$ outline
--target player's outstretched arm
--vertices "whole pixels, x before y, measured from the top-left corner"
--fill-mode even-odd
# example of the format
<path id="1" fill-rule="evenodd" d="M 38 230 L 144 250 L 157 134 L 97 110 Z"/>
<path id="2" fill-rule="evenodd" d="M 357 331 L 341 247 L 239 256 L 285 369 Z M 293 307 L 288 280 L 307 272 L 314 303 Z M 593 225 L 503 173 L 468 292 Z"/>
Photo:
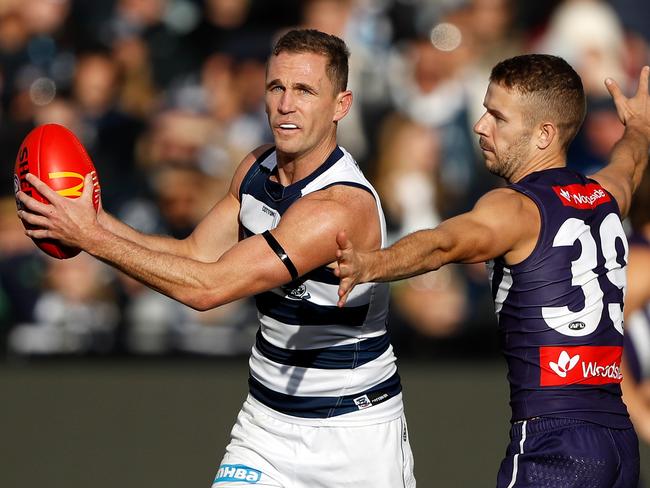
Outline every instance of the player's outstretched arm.
<path id="1" fill-rule="evenodd" d="M 98 223 L 104 228 L 113 234 L 152 250 L 187 257 L 206 260 L 219 255 L 237 242 L 237 233 L 236 216 L 239 209 L 239 203 L 236 197 L 229 193 L 214 206 L 204 220 L 217 223 L 216 227 L 219 231 L 218 235 L 213 236 L 217 242 L 213 242 L 210 246 L 201 244 L 196 231 L 185 239 L 179 239 L 169 236 L 143 233 L 135 229 L 108 213 L 100 209 L 97 216 Z M 206 252 L 210 248 L 210 253 Z"/>
<path id="2" fill-rule="evenodd" d="M 59 208 L 53 211 L 58 204 L 57 195 L 46 185 L 35 181 L 38 191 L 53 204 L 49 205 L 26 199 L 30 213 L 21 217 L 38 228 L 26 231 L 31 238 L 55 238 L 67 245 L 81 247 L 87 252 L 151 287 L 197 310 L 205 310 L 288 283 L 293 279 L 291 272 L 260 234 L 237 243 L 213 261 L 204 261 L 152 250 L 114 234 L 97 223 L 96 217 L 89 212 L 79 211 L 76 219 L 60 216 L 69 214 Z M 366 248 L 379 246 L 379 224 L 374 198 L 363 190 L 351 187 L 333 188 L 304 197 L 289 208 L 272 234 L 290 257 L 298 273 L 302 275 L 318 267 L 336 262 L 336 244 L 333 238 L 338 228 L 355 228 L 353 236 Z M 76 201 L 60 202 L 63 206 L 73 204 L 84 210 L 90 200 L 90 189 Z"/>
<path id="3" fill-rule="evenodd" d="M 207 262 L 214 261 L 238 241 L 238 216 L 239 208 L 238 191 L 241 180 L 254 161 L 268 146 L 262 146 L 248 155 L 241 163 L 233 176 L 229 191 L 207 214 L 199 223 L 190 236 L 181 240 L 166 236 L 153 235 L 141 233 L 100 209 L 97 214 L 83 197 L 75 200 L 62 198 L 57 194 L 52 192 L 50 188 L 33 175 L 27 175 L 28 181 L 43 195 L 47 194 L 50 205 L 39 203 L 22 192 L 17 193 L 17 197 L 30 212 L 19 212 L 19 217 L 25 222 L 37 228 L 27 233 L 33 238 L 50 238 L 65 242 L 76 242 L 75 246 L 86 250 L 86 244 L 90 239 L 83 237 L 86 231 L 96 234 L 105 231 L 110 234 L 149 250 Z M 85 189 L 90 184 L 87 179 Z"/>
<path id="4" fill-rule="evenodd" d="M 394 281 L 436 270 L 446 264 L 453 262 L 475 263 L 485 261 L 502 255 L 514 262 L 521 260 L 531 252 L 536 242 L 540 224 L 539 210 L 531 200 L 512 190 L 498 189 L 490 192 L 481 198 L 471 211 L 445 221 L 435 228 L 415 232 L 401 239 L 388 248 L 364 253 L 356 249 L 344 231 L 337 234 L 337 256 L 338 266 L 336 273 L 340 280 L 338 305 L 343 306 L 354 286 L 359 283 L 368 282 Z"/>
<path id="5" fill-rule="evenodd" d="M 648 90 L 650 67 L 645 66 L 641 71 L 637 90 L 633 97 L 627 98 L 615 80 L 608 78 L 605 82 L 607 88 L 614 101 L 619 118 L 625 126 L 624 135 L 616 144 L 610 156 L 609 165 L 591 176 L 596 180 L 615 197 L 623 218 L 628 213 L 632 195 L 638 186 L 648 163 L 648 152 L 650 148 L 650 95 Z"/>

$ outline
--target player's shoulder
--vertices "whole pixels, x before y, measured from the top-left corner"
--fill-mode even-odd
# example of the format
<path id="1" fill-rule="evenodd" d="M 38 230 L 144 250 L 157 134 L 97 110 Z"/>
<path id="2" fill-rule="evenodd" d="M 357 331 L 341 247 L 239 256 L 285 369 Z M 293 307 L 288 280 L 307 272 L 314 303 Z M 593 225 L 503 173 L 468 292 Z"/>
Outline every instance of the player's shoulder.
<path id="1" fill-rule="evenodd" d="M 512 212 L 516 213 L 529 208 L 537 208 L 531 198 L 516 190 L 508 187 L 499 187 L 489 191 L 479 198 L 475 206 L 475 209 L 498 212 L 498 214 L 504 217 L 509 216 Z"/>
<path id="2" fill-rule="evenodd" d="M 264 144 L 249 152 L 240 162 L 234 172 L 231 184 L 231 192 L 234 195 L 238 195 L 240 186 L 244 178 L 255 162 L 261 158 L 266 154 L 271 152 L 275 146 L 272 144 Z"/>
<path id="3" fill-rule="evenodd" d="M 293 221 L 310 222 L 313 226 L 336 233 L 342 228 L 349 229 L 354 228 L 359 231 L 369 231 L 377 222 L 377 206 L 371 193 L 359 187 L 343 185 L 335 185 L 324 189 L 307 194 L 293 203 L 284 215 L 282 221 Z"/>
<path id="4" fill-rule="evenodd" d="M 376 208 L 376 204 L 375 197 L 370 186 L 341 181 L 305 195 L 298 201 L 311 205 L 315 205 L 320 204 L 332 207 L 342 207 L 351 210 L 366 207 Z"/>
<path id="5" fill-rule="evenodd" d="M 491 190 L 482 196 L 477 202 L 471 212 L 472 219 L 476 224 L 490 228 L 500 234 L 505 229 L 518 228 L 521 235 L 536 234 L 539 230 L 541 222 L 541 213 L 536 203 L 529 197 L 511 188 L 505 187 Z"/>
<path id="6" fill-rule="evenodd" d="M 266 154 L 271 153 L 275 146 L 272 144 L 263 144 L 250 152 L 244 157 L 237 168 L 237 172 L 247 172 L 254 163 Z"/>

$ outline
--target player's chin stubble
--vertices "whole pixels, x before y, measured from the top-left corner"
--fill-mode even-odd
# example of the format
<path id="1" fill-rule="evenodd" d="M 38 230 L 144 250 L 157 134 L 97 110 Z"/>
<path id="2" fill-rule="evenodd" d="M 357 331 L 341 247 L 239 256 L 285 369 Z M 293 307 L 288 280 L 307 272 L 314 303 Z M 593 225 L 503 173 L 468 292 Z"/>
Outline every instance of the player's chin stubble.
<path id="1" fill-rule="evenodd" d="M 487 168 L 491 173 L 503 178 L 507 181 L 511 181 L 517 169 L 526 162 L 528 146 L 530 141 L 530 135 L 523 135 L 503 152 L 501 156 L 494 152 L 494 161 L 491 165 L 488 161 Z"/>

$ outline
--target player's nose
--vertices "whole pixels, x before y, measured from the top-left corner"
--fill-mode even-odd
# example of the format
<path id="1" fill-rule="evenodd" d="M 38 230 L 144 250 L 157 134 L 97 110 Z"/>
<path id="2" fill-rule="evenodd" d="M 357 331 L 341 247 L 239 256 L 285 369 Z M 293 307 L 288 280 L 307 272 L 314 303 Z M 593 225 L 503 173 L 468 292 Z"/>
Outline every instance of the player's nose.
<path id="1" fill-rule="evenodd" d="M 294 100 L 290 90 L 285 90 L 279 100 L 278 109 L 281 113 L 289 113 L 293 111 L 295 107 Z"/>
<path id="2" fill-rule="evenodd" d="M 480 135 L 485 136 L 487 135 L 487 131 L 486 127 L 487 127 L 485 119 L 487 114 L 487 112 L 485 112 L 478 120 L 473 126 L 473 130 L 476 134 Z"/>

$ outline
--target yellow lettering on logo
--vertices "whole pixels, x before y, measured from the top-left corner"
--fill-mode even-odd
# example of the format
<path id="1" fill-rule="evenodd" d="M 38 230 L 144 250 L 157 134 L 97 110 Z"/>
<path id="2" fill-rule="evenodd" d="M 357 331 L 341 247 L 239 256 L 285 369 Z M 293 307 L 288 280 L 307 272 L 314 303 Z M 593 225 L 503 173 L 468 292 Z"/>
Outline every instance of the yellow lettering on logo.
<path id="1" fill-rule="evenodd" d="M 84 176 L 78 173 L 74 172 L 69 172 L 64 171 L 60 172 L 56 172 L 50 173 L 48 175 L 50 179 L 67 178 L 76 178 L 80 180 L 79 184 L 65 189 L 57 190 L 57 193 L 65 197 L 80 197 L 82 194 L 81 190 L 82 190 L 84 183 Z"/>

